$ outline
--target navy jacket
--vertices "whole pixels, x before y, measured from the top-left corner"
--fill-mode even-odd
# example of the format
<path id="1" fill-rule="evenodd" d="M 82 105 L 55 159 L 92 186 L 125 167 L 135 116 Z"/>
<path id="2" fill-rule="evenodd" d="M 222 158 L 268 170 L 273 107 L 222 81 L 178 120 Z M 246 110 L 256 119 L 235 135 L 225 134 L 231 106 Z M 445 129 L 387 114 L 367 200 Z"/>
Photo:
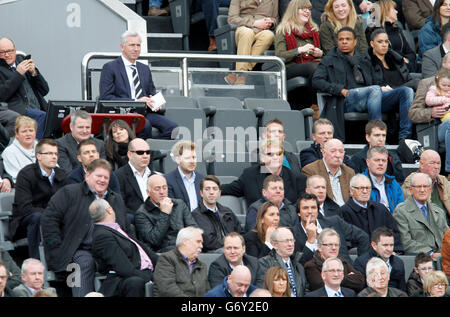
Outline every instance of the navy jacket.
<path id="1" fill-rule="evenodd" d="M 328 297 L 328 295 L 325 289 L 325 287 L 322 287 L 312 292 L 306 294 L 305 297 Z M 355 292 L 351 289 L 343 287 L 341 287 L 341 291 L 344 297 L 354 297 L 356 296 Z"/>
<path id="2" fill-rule="evenodd" d="M 299 155 L 301 168 L 319 159 L 322 159 L 323 157 L 320 147 L 320 144 L 311 144 L 311 146 L 302 150 Z M 354 169 L 351 159 L 346 155 L 345 154 L 343 162 L 348 166 Z"/>
<path id="3" fill-rule="evenodd" d="M 184 201 L 190 210 L 191 210 L 189 197 L 187 192 L 182 178 L 179 172 L 178 168 L 167 174 L 163 175 L 166 179 L 168 187 L 168 197 L 180 199 Z M 196 176 L 194 181 L 197 197 L 198 204 L 202 201 L 202 197 L 200 195 L 200 183 L 204 176 L 203 174 L 196 172 L 195 173 Z"/>
<path id="4" fill-rule="evenodd" d="M 205 294 L 205 297 L 232 297 L 227 284 L 228 276 L 226 276 L 222 284 L 218 285 L 209 291 Z M 246 295 L 249 296 L 257 287 L 251 284 L 250 284 L 247 290 Z"/>
<path id="5" fill-rule="evenodd" d="M 82 166 L 79 166 L 70 172 L 67 176 L 68 183 L 73 184 L 78 183 L 82 183 L 85 179 L 85 172 Z M 110 177 L 109 188 L 113 191 L 117 193 L 120 193 L 120 187 L 118 179 L 115 173 L 113 172 L 112 172 Z"/>

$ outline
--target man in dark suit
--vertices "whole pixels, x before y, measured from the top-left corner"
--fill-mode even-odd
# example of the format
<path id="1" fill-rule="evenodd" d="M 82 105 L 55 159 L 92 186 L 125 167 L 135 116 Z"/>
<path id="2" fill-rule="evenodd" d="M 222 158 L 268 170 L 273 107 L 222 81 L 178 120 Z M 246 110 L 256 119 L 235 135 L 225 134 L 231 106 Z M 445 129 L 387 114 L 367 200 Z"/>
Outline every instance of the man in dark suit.
<path id="1" fill-rule="evenodd" d="M 259 154 L 261 163 L 245 169 L 238 179 L 229 184 L 222 185 L 222 194 L 240 197 L 244 196 L 248 206 L 262 197 L 262 191 L 264 179 L 269 175 L 278 175 L 283 179 L 285 191 L 285 198 L 292 202 L 296 201 L 300 194 L 305 191 L 306 177 L 301 173 L 299 177 L 295 177 L 291 170 L 282 165 L 284 149 L 283 144 L 276 140 L 266 139 L 260 142 L 260 149 Z"/>
<path id="2" fill-rule="evenodd" d="M 49 93 L 49 87 L 45 79 L 36 67 L 34 62 L 31 58 L 25 59 L 21 56 L 17 57 L 15 45 L 11 39 L 7 38 L 0 38 L 0 102 L 4 102 L 8 103 L 8 110 L 4 110 L 0 111 L 0 123 L 5 124 L 10 136 L 14 135 L 14 123 L 16 118 L 20 115 L 26 115 L 36 120 L 38 124 L 37 133 L 36 137 L 39 141 L 43 136 L 47 106 L 44 96 Z"/>
<path id="3" fill-rule="evenodd" d="M 252 256 L 245 254 L 245 240 L 238 232 L 231 232 L 224 237 L 224 252 L 209 266 L 208 278 L 210 285 L 212 288 L 223 283 L 224 278 L 230 274 L 236 265 L 244 265 L 248 267 L 251 273 L 251 284 L 256 285 L 262 285 L 263 281 L 260 281 L 261 274 L 259 274 L 259 268 L 258 259 Z"/>
<path id="4" fill-rule="evenodd" d="M 200 193 L 200 183 L 205 176 L 195 171 L 197 164 L 196 147 L 195 143 L 191 141 L 183 140 L 176 143 L 173 147 L 172 154 L 178 166 L 178 168 L 165 175 L 167 182 L 169 193 L 169 197 L 183 200 L 192 212 L 194 210 L 198 207 L 198 203 L 202 200 Z"/>
<path id="5" fill-rule="evenodd" d="M 96 159 L 100 158 L 100 154 L 98 151 L 95 141 L 92 139 L 88 139 L 80 142 L 77 146 L 77 158 L 81 165 L 73 170 L 68 174 L 67 179 L 70 184 L 81 183 L 85 180 L 85 176 L 87 167 L 90 163 Z M 112 172 L 109 186 L 115 193 L 120 193 L 120 187 L 118 179 L 115 173 Z"/>
<path id="6" fill-rule="evenodd" d="M 318 217 L 324 217 L 337 216 L 342 217 L 342 213 L 340 207 L 332 200 L 326 195 L 327 185 L 326 179 L 320 175 L 312 175 L 307 178 L 306 187 L 305 192 L 309 194 L 314 194 L 317 198 L 319 202 L 319 212 Z"/>
<path id="7" fill-rule="evenodd" d="M 71 132 L 62 137 L 57 139 L 59 155 L 58 160 L 58 165 L 68 173 L 81 165 L 77 157 L 77 146 L 80 142 L 91 138 L 91 131 L 92 119 L 89 113 L 83 110 L 79 110 L 71 114 L 70 125 L 69 125 Z M 105 150 L 103 141 L 95 138 L 92 138 L 95 142 L 101 158 L 105 158 Z"/>
<path id="8" fill-rule="evenodd" d="M 144 297 L 145 293 L 145 284 L 153 279 L 153 273 L 158 257 L 156 253 L 125 233 L 116 221 L 114 210 L 105 199 L 99 199 L 93 201 L 89 207 L 89 213 L 95 225 L 94 227 L 92 247 L 93 256 L 97 263 L 99 272 L 107 275 L 106 280 L 102 282 L 100 292 L 106 296 L 135 297 Z"/>
<path id="9" fill-rule="evenodd" d="M 68 184 L 64 170 L 56 166 L 57 165 L 58 151 L 57 143 L 51 139 L 42 139 L 36 146 L 36 163 L 30 164 L 24 167 L 18 174 L 16 182 L 16 188 L 12 210 L 12 219 L 10 225 L 10 232 L 14 239 L 20 239 L 26 237 L 28 241 L 28 249 L 29 257 L 39 259 L 40 227 L 40 223 L 41 217 L 51 197 L 61 188 Z"/>
<path id="10" fill-rule="evenodd" d="M 153 110 L 154 101 L 151 97 L 156 94 L 156 89 L 154 85 L 149 67 L 137 61 L 141 51 L 141 39 L 138 33 L 131 31 L 127 31 L 121 35 L 121 46 L 122 56 L 104 65 L 101 73 L 100 82 L 100 100 L 133 100 L 146 102 L 147 106 L 146 124 L 144 129 L 139 136 L 145 139 L 153 137 L 151 131 L 153 126 L 160 131 L 160 137 L 164 139 L 171 139 L 172 131 L 177 127 L 176 123 L 158 113 L 162 106 Z"/>
<path id="11" fill-rule="evenodd" d="M 300 225 L 293 229 L 295 241 L 296 250 L 303 252 L 306 261 L 312 259 L 313 253 L 318 250 L 317 243 L 318 234 L 325 228 L 333 228 L 339 234 L 342 242 L 339 249 L 339 255 L 345 258 L 349 263 L 353 263 L 349 256 L 349 248 L 357 247 L 358 255 L 361 255 L 369 250 L 370 245 L 369 241 L 369 237 L 367 233 L 355 226 L 347 223 L 341 218 L 337 216 L 318 218 L 318 212 L 319 204 L 315 195 L 304 193 L 299 199 L 296 207 L 300 221 Z"/>
<path id="12" fill-rule="evenodd" d="M 342 262 L 339 258 L 333 257 L 325 260 L 322 267 L 322 271 L 321 276 L 324 282 L 324 286 L 312 292 L 308 293 L 305 297 L 355 297 L 355 293 L 352 289 L 341 287 L 341 283 L 344 277 L 344 267 Z"/>

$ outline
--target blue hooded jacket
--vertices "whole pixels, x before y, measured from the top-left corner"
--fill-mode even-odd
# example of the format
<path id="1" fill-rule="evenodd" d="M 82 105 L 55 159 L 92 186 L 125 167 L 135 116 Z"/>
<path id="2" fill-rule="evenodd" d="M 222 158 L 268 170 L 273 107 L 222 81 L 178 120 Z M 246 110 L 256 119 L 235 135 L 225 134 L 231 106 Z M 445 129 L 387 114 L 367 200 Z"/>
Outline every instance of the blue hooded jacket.
<path id="1" fill-rule="evenodd" d="M 441 26 L 439 21 L 435 24 L 433 20 L 433 16 L 429 16 L 426 20 L 425 24 L 420 30 L 418 34 L 418 43 L 419 47 L 418 56 L 420 60 L 426 51 L 435 47 L 442 44 L 441 30 Z"/>

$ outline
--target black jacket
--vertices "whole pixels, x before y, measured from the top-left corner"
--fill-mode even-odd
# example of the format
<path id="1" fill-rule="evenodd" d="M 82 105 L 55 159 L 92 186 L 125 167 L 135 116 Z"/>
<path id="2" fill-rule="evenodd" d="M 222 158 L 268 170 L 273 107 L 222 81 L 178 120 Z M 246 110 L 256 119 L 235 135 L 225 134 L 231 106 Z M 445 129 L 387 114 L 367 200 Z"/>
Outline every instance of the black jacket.
<path id="1" fill-rule="evenodd" d="M 224 255 L 222 254 L 210 265 L 208 274 L 208 278 L 211 288 L 213 288 L 218 285 L 222 283 L 225 277 L 232 273 L 232 269 L 229 263 L 226 259 Z M 243 257 L 243 264 L 250 270 L 251 274 L 251 284 L 256 285 L 261 285 L 264 283 L 264 279 L 260 280 L 261 277 L 258 259 L 250 255 L 244 254 Z"/>
<path id="2" fill-rule="evenodd" d="M 34 78 L 28 71 L 23 77 L 19 72 L 11 70 L 9 66 L 4 59 L 0 59 L 0 102 L 4 102 L 8 103 L 8 108 L 22 115 L 25 115 L 30 107 L 30 103 L 23 84 L 26 78 L 30 84 L 40 106 L 40 110 L 46 111 L 48 106 L 44 96 L 48 94 L 49 90 L 48 84 L 37 68 L 37 74 Z M 20 64 L 23 60 L 23 57 L 18 55 L 16 59 L 16 65 Z"/>
<path id="3" fill-rule="evenodd" d="M 386 174 L 394 176 L 401 185 L 404 181 L 405 177 L 403 173 L 402 163 L 397 153 L 394 151 L 388 150 L 388 162 L 387 167 Z M 369 145 L 366 145 L 362 150 L 356 153 L 351 157 L 352 167 L 356 173 L 362 173 L 366 170 L 367 166 L 366 160 L 367 158 L 367 152 L 369 148 Z"/>
<path id="4" fill-rule="evenodd" d="M 199 206 L 192 212 L 192 216 L 200 228 L 203 229 L 203 247 L 202 251 L 205 252 L 213 251 L 223 247 L 223 239 L 225 235 L 231 232 L 235 232 L 242 233 L 242 228 L 238 219 L 231 209 L 222 205 L 217 202 L 217 207 L 220 220 L 217 217 L 212 211 L 205 207 L 202 201 L 199 201 Z"/>
<path id="5" fill-rule="evenodd" d="M 392 268 L 390 275 L 389 283 L 389 287 L 393 287 L 406 292 L 405 269 L 403 260 L 398 257 L 392 254 L 389 259 L 390 264 Z M 378 255 L 374 249 L 370 246 L 370 250 L 366 253 L 356 258 L 353 265 L 356 270 L 360 271 L 363 275 L 366 279 L 366 266 L 368 261 L 373 257 L 378 257 Z"/>
<path id="6" fill-rule="evenodd" d="M 368 200 L 367 207 L 365 210 L 354 201 L 351 197 L 341 208 L 342 214 L 345 221 L 362 229 L 370 236 L 375 229 L 379 227 L 387 227 L 394 231 L 394 251 L 397 253 L 403 253 L 404 251 L 401 241 L 401 236 L 397 224 L 392 215 L 383 204 Z"/>
<path id="7" fill-rule="evenodd" d="M 85 180 L 85 174 L 86 174 L 82 166 L 79 166 L 73 170 L 67 175 L 67 179 L 70 184 L 81 183 Z M 120 187 L 118 179 L 115 173 L 111 172 L 109 184 L 109 186 L 114 192 L 119 193 L 120 193 Z"/>
<path id="8" fill-rule="evenodd" d="M 407 292 L 408 296 L 415 296 L 418 294 L 423 293 L 423 283 L 418 273 L 413 270 L 410 275 L 406 284 Z"/>
<path id="9" fill-rule="evenodd" d="M 198 227 L 195 221 L 185 203 L 181 200 L 172 198 L 173 204 L 172 211 L 170 215 L 161 211 L 158 206 L 154 205 L 149 198 L 138 209 L 135 216 L 135 223 L 137 235 L 140 240 L 147 244 L 148 247 L 157 252 L 165 252 L 174 249 L 177 235 L 179 230 L 185 227 L 190 226 Z"/>
<path id="10" fill-rule="evenodd" d="M 337 48 L 333 48 L 321 61 L 313 76 L 312 83 L 313 87 L 320 92 L 326 93 L 332 96 L 325 96 L 325 106 L 321 115 L 332 122 L 335 130 L 335 137 L 345 142 L 345 128 L 343 124 L 344 120 L 344 98 L 341 93 L 341 89 L 357 88 L 349 86 L 352 81 L 347 78 L 346 74 L 353 71 L 353 66 L 348 61 L 345 54 L 341 53 Z M 359 69 L 363 76 L 364 80 L 364 84 L 360 84 L 360 87 L 375 85 L 375 79 L 373 76 L 373 70 L 370 59 L 367 53 L 363 53 L 356 51 L 353 60 L 355 65 L 359 65 Z"/>
<path id="11" fill-rule="evenodd" d="M 45 254 L 49 270 L 57 272 L 65 271 L 68 264 L 71 263 L 73 255 L 86 240 L 86 238 L 92 235 L 93 227 L 93 223 L 88 210 L 90 204 L 96 199 L 96 195 L 90 190 L 86 182 L 66 185 L 53 195 L 48 204 L 41 218 L 41 226 L 45 250 Z M 126 215 L 126 208 L 120 194 L 109 190 L 108 191 L 105 198 L 114 210 L 116 215 L 116 221 L 127 234 L 131 235 L 130 227 Z"/>
<path id="12" fill-rule="evenodd" d="M 262 190 L 264 179 L 271 173 L 261 173 L 261 164 L 255 165 L 245 169 L 238 179 L 229 184 L 221 185 L 222 195 L 230 195 L 240 197 L 244 196 L 248 207 L 254 202 L 262 197 Z M 283 165 L 280 177 L 283 177 L 285 192 L 285 197 L 290 201 L 297 201 L 299 195 L 305 191 L 306 183 L 306 177 L 301 173 L 299 177 L 295 177 L 294 173 Z"/>
<path id="13" fill-rule="evenodd" d="M 138 247 L 126 237 L 117 231 L 104 225 L 94 225 L 92 251 L 97 266 L 97 271 L 108 276 L 103 282 L 99 291 L 106 296 L 120 296 L 121 283 L 125 278 L 138 277 L 142 279 L 146 282 L 153 280 L 153 270 L 141 270 L 141 259 Z M 137 240 L 134 240 L 141 246 L 144 251 L 150 258 L 154 269 L 157 262 L 158 255 Z"/>
<path id="14" fill-rule="evenodd" d="M 300 153 L 299 155 L 301 167 L 302 168 L 307 165 L 319 159 L 322 159 L 323 157 L 320 146 L 320 144 L 316 144 L 314 143 L 308 148 L 303 149 Z M 350 158 L 347 154 L 344 157 L 343 163 L 352 168 L 353 168 L 353 166 Z"/>
<path id="15" fill-rule="evenodd" d="M 10 225 L 11 236 L 13 237 L 20 223 L 24 217 L 35 212 L 43 213 L 50 199 L 57 191 L 68 183 L 66 176 L 65 171 L 55 166 L 55 175 L 53 181 L 53 185 L 51 185 L 47 177 L 43 176 L 38 162 L 30 164 L 21 169 L 17 176 L 15 189 L 14 202 L 12 208 L 12 219 Z"/>
<path id="16" fill-rule="evenodd" d="M 342 212 L 340 206 L 332 200 L 327 196 L 324 202 L 323 209 L 324 209 L 325 217 L 326 218 L 333 216 L 337 216 L 343 218 L 342 216 Z M 319 211 L 318 218 L 322 218 L 324 217 Z"/>

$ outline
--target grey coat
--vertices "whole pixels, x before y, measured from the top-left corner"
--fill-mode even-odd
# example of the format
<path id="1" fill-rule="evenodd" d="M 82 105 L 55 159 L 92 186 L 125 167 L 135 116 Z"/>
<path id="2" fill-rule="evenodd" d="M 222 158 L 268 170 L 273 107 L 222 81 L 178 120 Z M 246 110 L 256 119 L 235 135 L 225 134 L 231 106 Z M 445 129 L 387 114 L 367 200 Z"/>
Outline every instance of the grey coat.
<path id="1" fill-rule="evenodd" d="M 439 45 L 427 51 L 423 54 L 422 61 L 422 76 L 423 78 L 434 77 L 439 69 L 441 68 L 442 60 L 442 45 Z"/>
<path id="2" fill-rule="evenodd" d="M 20 284 L 20 285 L 14 288 L 13 291 L 14 292 L 16 297 L 32 297 L 33 295 L 31 292 L 24 284 Z M 56 295 L 56 290 L 53 288 L 46 288 L 49 290 L 55 293 Z"/>

